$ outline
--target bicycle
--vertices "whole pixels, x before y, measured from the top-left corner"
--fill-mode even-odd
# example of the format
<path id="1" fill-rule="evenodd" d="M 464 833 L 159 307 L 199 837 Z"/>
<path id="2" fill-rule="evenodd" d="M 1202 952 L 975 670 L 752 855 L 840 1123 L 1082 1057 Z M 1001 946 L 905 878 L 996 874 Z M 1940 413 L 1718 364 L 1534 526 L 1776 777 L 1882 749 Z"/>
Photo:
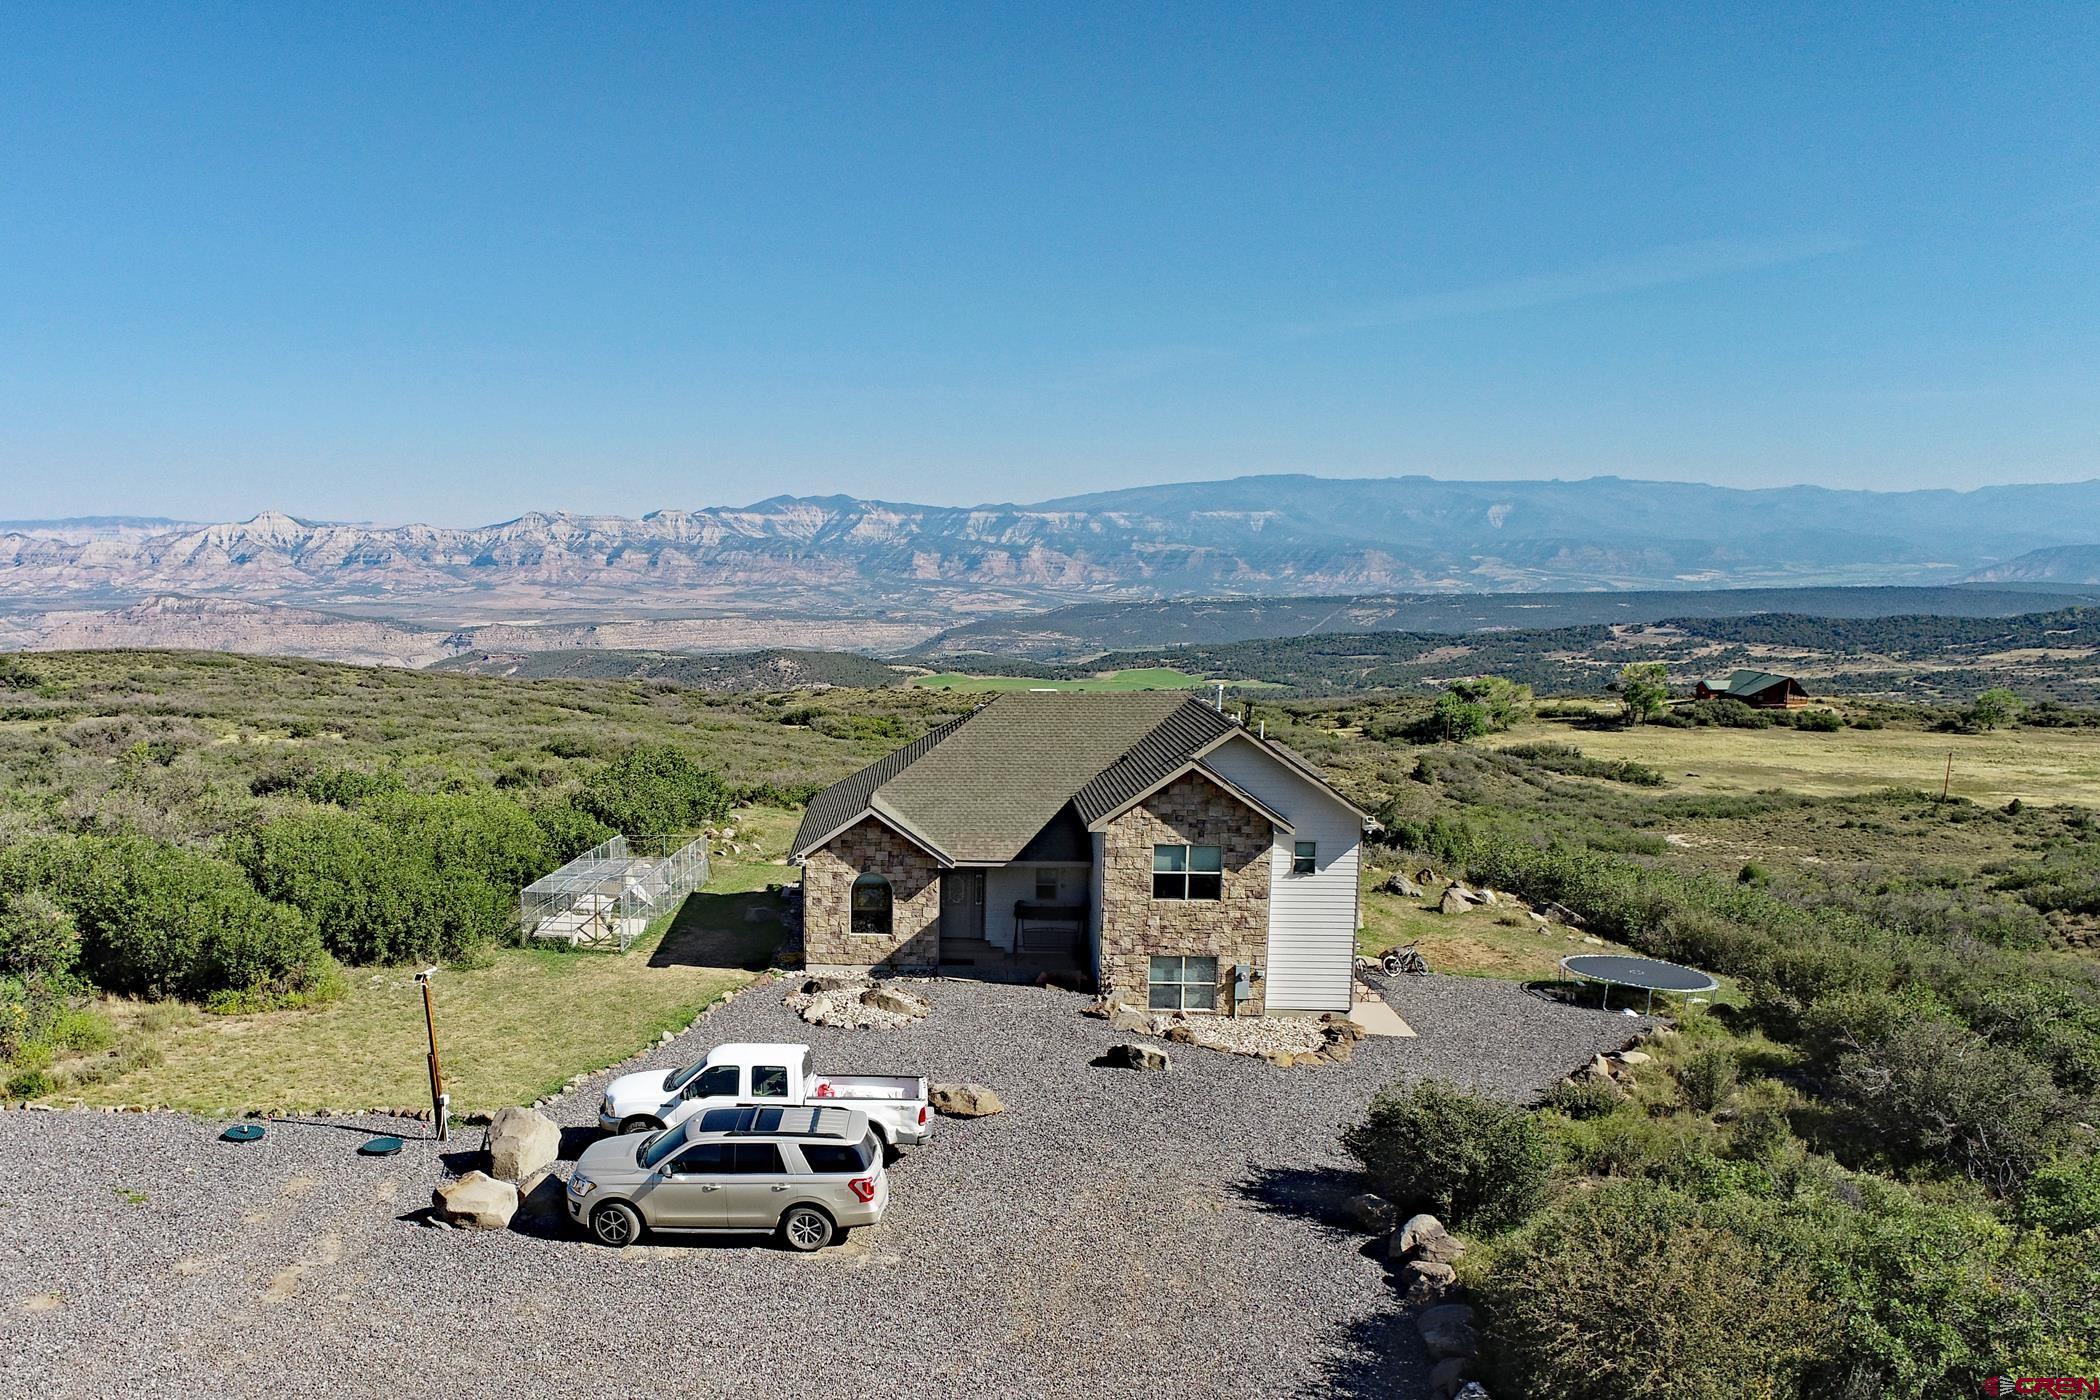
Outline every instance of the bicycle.
<path id="1" fill-rule="evenodd" d="M 1418 950 L 1418 942 L 1388 948 L 1378 956 L 1378 965 L 1388 977 L 1404 975 L 1425 977 L 1430 972 L 1426 960 Z"/>

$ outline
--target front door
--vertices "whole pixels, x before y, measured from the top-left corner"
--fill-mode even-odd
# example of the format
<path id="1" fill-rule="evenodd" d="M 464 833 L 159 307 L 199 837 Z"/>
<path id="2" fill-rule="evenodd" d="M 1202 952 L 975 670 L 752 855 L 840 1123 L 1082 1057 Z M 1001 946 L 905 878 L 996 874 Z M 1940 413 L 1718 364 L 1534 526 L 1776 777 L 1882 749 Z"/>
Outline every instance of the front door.
<path id="1" fill-rule="evenodd" d="M 942 875 L 942 907 L 941 934 L 944 939 L 983 939 L 985 930 L 985 905 L 986 871 L 976 870 L 950 870 Z"/>

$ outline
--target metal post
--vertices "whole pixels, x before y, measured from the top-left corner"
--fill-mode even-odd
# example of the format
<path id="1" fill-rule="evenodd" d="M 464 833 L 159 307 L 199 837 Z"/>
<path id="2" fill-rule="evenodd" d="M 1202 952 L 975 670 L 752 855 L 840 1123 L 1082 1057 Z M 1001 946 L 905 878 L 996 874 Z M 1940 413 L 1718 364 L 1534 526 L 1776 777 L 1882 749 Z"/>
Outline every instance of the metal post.
<path id="1" fill-rule="evenodd" d="M 435 1035 L 433 1006 L 430 980 L 436 969 L 431 967 L 417 974 L 416 979 L 421 988 L 428 1041 L 427 1064 L 432 1102 L 432 1111 L 437 1140 L 446 1141 L 448 1134 L 449 1101 L 443 1090 L 442 1073 Z"/>

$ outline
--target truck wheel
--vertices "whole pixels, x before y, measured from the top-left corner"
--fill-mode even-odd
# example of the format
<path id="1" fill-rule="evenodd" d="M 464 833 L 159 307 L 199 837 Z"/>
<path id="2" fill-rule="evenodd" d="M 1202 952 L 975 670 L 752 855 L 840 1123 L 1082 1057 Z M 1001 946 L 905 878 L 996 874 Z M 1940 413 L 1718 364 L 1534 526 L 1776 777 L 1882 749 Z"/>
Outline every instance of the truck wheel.
<path id="1" fill-rule="evenodd" d="M 810 1206 L 797 1206 L 790 1209 L 782 1219 L 780 1227 L 781 1237 L 788 1248 L 797 1252 L 813 1252 L 830 1243 L 837 1230 L 830 1218 L 822 1211 Z"/>
<path id="2" fill-rule="evenodd" d="M 658 1131 L 663 1128 L 663 1124 L 653 1117 L 646 1115 L 633 1115 L 622 1121 L 619 1131 L 620 1135 Z"/>
<path id="3" fill-rule="evenodd" d="M 610 1202 L 598 1207 L 592 1214 L 590 1219 L 592 1236 L 600 1243 L 610 1247 L 619 1248 L 633 1243 L 639 1238 L 642 1227 L 639 1216 L 630 1206 L 621 1202 Z"/>

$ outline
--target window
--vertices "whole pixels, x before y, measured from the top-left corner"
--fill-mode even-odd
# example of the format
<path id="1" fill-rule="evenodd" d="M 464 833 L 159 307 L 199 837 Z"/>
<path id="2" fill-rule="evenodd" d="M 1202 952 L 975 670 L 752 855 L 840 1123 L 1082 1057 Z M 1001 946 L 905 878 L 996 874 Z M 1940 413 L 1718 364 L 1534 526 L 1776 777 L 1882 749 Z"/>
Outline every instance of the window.
<path id="1" fill-rule="evenodd" d="M 850 1175 L 866 1169 L 874 1159 L 875 1144 L 871 1137 L 857 1144 L 803 1142 L 799 1148 L 810 1172 L 817 1174 L 833 1174 Z"/>
<path id="2" fill-rule="evenodd" d="M 1310 875 L 1315 873 L 1317 856 L 1316 842 L 1300 841 L 1295 843 L 1291 870 L 1293 875 Z"/>
<path id="3" fill-rule="evenodd" d="M 682 1176 L 703 1175 L 717 1175 L 729 1170 L 730 1145 L 719 1142 L 696 1144 L 678 1157 L 670 1168 L 670 1174 Z"/>
<path id="4" fill-rule="evenodd" d="M 1059 885 L 1058 872 L 1054 869 L 1038 869 L 1035 873 L 1035 901 L 1046 903 L 1053 903 L 1058 899 Z"/>
<path id="5" fill-rule="evenodd" d="M 778 1147 L 772 1143 L 737 1143 L 732 1145 L 733 1151 L 727 1168 L 729 1172 L 742 1175 L 780 1175 L 785 1171 Z"/>
<path id="6" fill-rule="evenodd" d="M 738 1068 L 733 1065 L 719 1065 L 705 1069 L 684 1088 L 683 1096 L 689 1099 L 714 1098 L 718 1097 L 733 1098 L 738 1094 Z"/>
<path id="7" fill-rule="evenodd" d="M 754 1066 L 752 1070 L 752 1082 L 751 1097 L 756 1098 L 787 1098 L 789 1091 L 789 1076 L 786 1066 Z"/>
<path id="8" fill-rule="evenodd" d="M 1217 957 L 1154 956 L 1150 960 L 1148 1006 L 1153 1009 L 1174 1010 L 1215 1010 L 1217 994 Z"/>
<path id="9" fill-rule="evenodd" d="M 892 933 L 892 894 L 889 882 L 885 877 L 875 874 L 863 874 L 854 881 L 851 892 L 850 931 L 855 934 L 887 936 Z"/>
<path id="10" fill-rule="evenodd" d="M 1222 895 L 1222 874 L 1221 847 L 1213 845 L 1155 845 L 1154 850 L 1153 896 L 1157 900 L 1219 900 Z"/>

